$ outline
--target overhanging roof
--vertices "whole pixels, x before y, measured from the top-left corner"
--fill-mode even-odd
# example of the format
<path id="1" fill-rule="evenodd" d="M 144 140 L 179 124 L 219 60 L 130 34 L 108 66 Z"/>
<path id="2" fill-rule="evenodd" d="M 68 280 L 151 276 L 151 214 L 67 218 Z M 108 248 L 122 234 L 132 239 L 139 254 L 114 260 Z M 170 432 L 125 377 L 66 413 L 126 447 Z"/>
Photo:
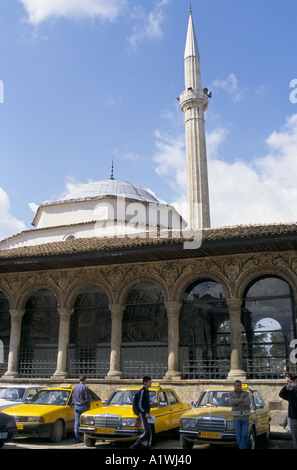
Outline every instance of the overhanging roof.
<path id="1" fill-rule="evenodd" d="M 291 223 L 289 224 L 275 224 L 238 226 L 204 229 L 202 233 L 202 245 L 193 249 L 185 249 L 184 242 L 193 240 L 193 235 L 184 231 L 180 237 L 152 238 L 101 238 L 97 237 L 76 239 L 54 243 L 10 249 L 0 250 L 0 273 L 69 268 L 128 263 L 183 259 L 187 258 L 226 255 L 233 255 L 243 253 L 259 252 L 297 249 L 297 224 Z"/>

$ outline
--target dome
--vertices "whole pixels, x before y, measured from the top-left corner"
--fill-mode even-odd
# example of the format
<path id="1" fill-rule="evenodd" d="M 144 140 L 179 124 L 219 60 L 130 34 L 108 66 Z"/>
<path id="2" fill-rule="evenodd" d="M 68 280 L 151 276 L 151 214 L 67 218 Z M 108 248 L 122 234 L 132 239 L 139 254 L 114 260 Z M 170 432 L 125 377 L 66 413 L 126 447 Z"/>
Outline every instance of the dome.
<path id="1" fill-rule="evenodd" d="M 66 201 L 82 199 L 93 199 L 108 196 L 120 197 L 145 202 L 151 202 L 158 203 L 159 201 L 148 191 L 138 186 L 131 183 L 110 178 L 111 179 L 94 182 L 91 182 L 80 186 L 66 195 L 63 201 Z"/>

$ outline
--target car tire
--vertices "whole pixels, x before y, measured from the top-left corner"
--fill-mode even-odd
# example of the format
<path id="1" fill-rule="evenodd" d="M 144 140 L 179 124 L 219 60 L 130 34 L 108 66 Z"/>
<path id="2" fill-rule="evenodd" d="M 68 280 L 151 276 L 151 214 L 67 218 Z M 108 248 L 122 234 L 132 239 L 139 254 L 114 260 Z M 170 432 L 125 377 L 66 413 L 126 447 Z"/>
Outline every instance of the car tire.
<path id="1" fill-rule="evenodd" d="M 50 435 L 50 441 L 55 443 L 59 442 L 63 439 L 64 433 L 64 425 L 62 420 L 60 419 L 59 419 L 55 422 Z"/>
<path id="2" fill-rule="evenodd" d="M 89 437 L 85 434 L 84 435 L 84 443 L 86 446 L 87 447 L 94 447 L 96 443 L 96 440 Z"/>
<path id="3" fill-rule="evenodd" d="M 181 434 L 180 437 L 180 442 L 181 446 L 183 449 L 187 449 L 189 450 L 193 448 L 194 444 L 194 442 L 188 441 L 185 437 L 185 436 Z"/>
<path id="4" fill-rule="evenodd" d="M 252 428 L 249 435 L 250 449 L 255 449 L 256 447 L 256 434 L 254 428 Z"/>

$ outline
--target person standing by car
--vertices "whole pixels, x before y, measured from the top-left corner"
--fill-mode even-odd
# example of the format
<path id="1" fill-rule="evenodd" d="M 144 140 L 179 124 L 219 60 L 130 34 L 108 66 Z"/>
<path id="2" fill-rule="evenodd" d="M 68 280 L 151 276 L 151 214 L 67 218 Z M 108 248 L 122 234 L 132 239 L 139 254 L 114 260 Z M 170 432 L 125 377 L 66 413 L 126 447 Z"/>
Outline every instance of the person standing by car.
<path id="1" fill-rule="evenodd" d="M 292 436 L 293 444 L 294 448 L 297 449 L 297 390 L 296 386 L 297 378 L 296 376 L 288 381 L 287 385 L 282 388 L 279 394 L 280 398 L 287 400 L 289 404 L 288 407 L 288 416 L 290 420 L 290 428 Z"/>
<path id="2" fill-rule="evenodd" d="M 150 413 L 149 390 L 148 390 L 151 386 L 151 378 L 146 375 L 143 379 L 143 386 L 139 393 L 138 404 L 139 414 L 143 430 L 143 432 L 136 441 L 129 449 L 143 448 L 144 449 L 149 447 L 151 434 L 151 428 L 150 424 L 147 420 L 151 419 Z"/>
<path id="3" fill-rule="evenodd" d="M 242 390 L 242 384 L 240 380 L 236 380 L 234 383 L 234 391 L 229 393 L 229 399 L 232 409 L 233 423 L 236 436 L 237 443 L 239 449 L 249 449 L 250 445 L 249 440 L 249 427 L 250 405 L 250 394 L 246 391 Z"/>
<path id="4" fill-rule="evenodd" d="M 74 429 L 75 439 L 75 443 L 79 443 L 82 442 L 80 438 L 79 429 L 79 425 L 80 415 L 84 412 L 88 410 L 90 406 L 90 397 L 88 388 L 86 385 L 86 377 L 82 375 L 79 379 L 79 383 L 74 389 L 73 393 L 72 398 L 74 405 L 75 422 Z"/>

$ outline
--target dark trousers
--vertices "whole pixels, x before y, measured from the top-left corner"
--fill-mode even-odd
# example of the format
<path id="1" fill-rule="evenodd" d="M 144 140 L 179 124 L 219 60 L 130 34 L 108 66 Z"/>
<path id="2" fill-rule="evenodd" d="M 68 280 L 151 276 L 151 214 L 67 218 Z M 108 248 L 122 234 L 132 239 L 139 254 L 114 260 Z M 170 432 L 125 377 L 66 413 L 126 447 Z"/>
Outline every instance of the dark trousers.
<path id="1" fill-rule="evenodd" d="M 151 435 L 151 427 L 150 422 L 149 424 L 145 415 L 141 413 L 139 416 L 140 417 L 143 430 L 143 432 L 139 437 L 137 440 L 130 448 L 149 448 Z"/>

